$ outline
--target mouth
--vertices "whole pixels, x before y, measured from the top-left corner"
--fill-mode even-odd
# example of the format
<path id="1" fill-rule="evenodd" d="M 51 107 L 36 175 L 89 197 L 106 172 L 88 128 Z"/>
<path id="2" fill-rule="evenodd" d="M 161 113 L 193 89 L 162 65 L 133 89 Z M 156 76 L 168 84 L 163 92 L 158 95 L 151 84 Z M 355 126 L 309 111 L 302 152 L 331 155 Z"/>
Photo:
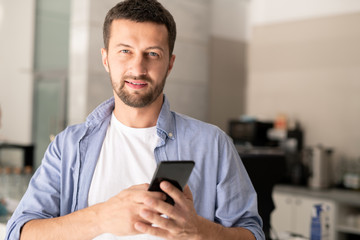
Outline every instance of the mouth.
<path id="1" fill-rule="evenodd" d="M 134 81 L 125 80 L 125 84 L 131 88 L 136 89 L 140 89 L 146 87 L 148 84 L 146 82 L 133 80 Z"/>

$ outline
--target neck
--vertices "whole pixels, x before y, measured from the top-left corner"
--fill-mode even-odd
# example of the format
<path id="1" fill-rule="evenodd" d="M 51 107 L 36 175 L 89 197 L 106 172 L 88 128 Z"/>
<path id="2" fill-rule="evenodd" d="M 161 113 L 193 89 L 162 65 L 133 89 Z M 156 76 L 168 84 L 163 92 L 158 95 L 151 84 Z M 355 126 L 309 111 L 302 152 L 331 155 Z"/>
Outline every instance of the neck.
<path id="1" fill-rule="evenodd" d="M 114 114 L 117 119 L 118 120 L 125 125 L 129 127 L 138 128 L 146 128 L 156 126 L 157 120 L 160 113 L 163 102 L 163 94 L 160 94 L 158 98 L 152 103 L 148 106 L 140 108 L 131 107 L 127 105 L 114 93 L 115 99 L 115 105 Z"/>

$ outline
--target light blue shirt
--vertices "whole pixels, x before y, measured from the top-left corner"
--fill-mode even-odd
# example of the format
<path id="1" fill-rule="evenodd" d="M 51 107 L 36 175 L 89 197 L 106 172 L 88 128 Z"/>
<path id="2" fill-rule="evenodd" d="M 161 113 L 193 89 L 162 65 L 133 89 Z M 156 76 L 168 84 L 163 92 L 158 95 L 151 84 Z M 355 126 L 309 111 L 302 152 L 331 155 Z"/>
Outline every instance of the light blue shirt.
<path id="1" fill-rule="evenodd" d="M 170 106 L 165 96 L 164 101 L 157 123 L 157 133 L 160 138 L 160 142 L 154 151 L 156 161 L 187 160 L 195 160 L 195 167 L 190 177 L 188 184 L 193 194 L 195 208 L 198 214 L 207 219 L 221 224 L 226 227 L 241 227 L 246 228 L 252 232 L 258 240 L 265 239 L 262 229 L 262 222 L 257 209 L 257 196 L 249 177 L 230 138 L 216 126 L 170 111 Z M 85 123 L 68 127 L 56 137 L 54 141 L 50 144 L 39 167 L 30 182 L 29 186 L 18 207 L 7 224 L 7 234 L 5 239 L 19 239 L 21 227 L 30 220 L 35 219 L 51 218 L 65 215 L 84 208 L 88 207 L 88 194 L 92 178 L 114 106 L 114 98 L 111 98 L 95 109 L 88 117 Z"/>

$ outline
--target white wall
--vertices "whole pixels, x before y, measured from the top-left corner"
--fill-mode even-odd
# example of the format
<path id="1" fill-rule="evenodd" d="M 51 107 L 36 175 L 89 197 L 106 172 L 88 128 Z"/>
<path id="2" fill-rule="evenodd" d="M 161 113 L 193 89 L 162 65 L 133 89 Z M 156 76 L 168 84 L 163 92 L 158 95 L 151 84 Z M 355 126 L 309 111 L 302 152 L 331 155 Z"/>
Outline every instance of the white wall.
<path id="1" fill-rule="evenodd" d="M 248 0 L 212 0 L 211 11 L 211 35 L 217 37 L 235 40 L 248 40 L 251 31 L 250 24 L 250 5 Z"/>
<path id="2" fill-rule="evenodd" d="M 162 0 L 161 3 L 172 13 L 177 25 L 177 39 L 175 45 L 174 53 L 177 57 L 176 58 L 174 67 L 167 81 L 164 92 L 168 96 L 170 103 L 172 109 L 181 113 L 186 114 L 201 120 L 206 120 L 208 112 L 208 101 L 209 63 L 209 44 L 210 26 L 209 22 L 210 18 L 210 6 L 209 1 L 205 0 L 196 1 L 190 0 Z"/>
<path id="3" fill-rule="evenodd" d="M 209 122 L 218 126 L 225 131 L 228 131 L 229 119 L 235 119 L 244 114 L 245 98 L 245 94 L 244 85 L 246 81 L 246 59 L 247 39 L 249 38 L 250 28 L 248 17 L 250 2 L 246 0 L 212 0 L 211 9 L 211 30 L 209 54 L 210 65 L 209 74 L 209 99 L 208 106 L 209 110 L 208 119 Z"/>
<path id="4" fill-rule="evenodd" d="M 360 17 L 360 2 L 351 0 L 313 1 L 296 0 L 288 1 L 275 0 L 270 3 L 258 0 L 253 3 L 260 3 L 260 9 L 252 9 L 260 15 L 254 15 L 252 33 L 250 45 L 249 72 L 246 113 L 266 119 L 274 119 L 278 113 L 284 113 L 293 119 L 299 120 L 305 131 L 305 144 L 310 145 L 322 144 L 328 147 L 334 147 L 336 158 L 340 155 L 351 158 L 358 158 L 360 154 L 360 133 L 357 129 L 360 118 L 360 84 L 359 80 L 360 72 L 360 54 L 358 44 L 360 40 L 360 29 L 358 25 Z"/>
<path id="5" fill-rule="evenodd" d="M 90 5 L 90 1 L 86 0 L 73 0 L 71 3 L 70 26 L 69 61 L 69 71 L 68 94 L 68 118 L 67 122 L 70 124 L 79 123 L 83 121 L 86 116 L 87 93 L 88 83 L 87 79 L 88 77 L 88 68 L 89 70 L 88 61 L 89 42 L 90 40 L 89 35 L 90 21 L 89 17 Z"/>
<path id="6" fill-rule="evenodd" d="M 0 0 L 0 88 L 0 103 L 2 120 L 2 124 L 0 130 L 0 139 L 16 143 L 30 144 L 32 140 L 32 115 L 33 93 L 33 57 L 34 35 L 35 13 L 35 0 L 14 0 L 10 1 L 6 0 Z"/>
<path id="7" fill-rule="evenodd" d="M 360 1 L 356 0 L 270 0 L 251 0 L 251 25 L 260 25 L 283 22 L 313 18 L 324 17 L 333 15 L 346 14 L 360 11 Z"/>

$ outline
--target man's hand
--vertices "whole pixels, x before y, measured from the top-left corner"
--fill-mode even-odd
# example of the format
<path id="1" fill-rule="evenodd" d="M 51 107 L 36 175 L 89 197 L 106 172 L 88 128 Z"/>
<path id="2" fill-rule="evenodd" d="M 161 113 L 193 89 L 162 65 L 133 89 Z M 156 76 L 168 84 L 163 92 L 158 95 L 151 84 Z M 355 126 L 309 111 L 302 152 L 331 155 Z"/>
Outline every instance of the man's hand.
<path id="1" fill-rule="evenodd" d="M 65 239 L 69 240 L 92 239 L 104 233 L 111 233 L 117 235 L 132 235 L 141 233 L 134 228 L 135 222 L 140 222 L 146 224 L 150 224 L 140 216 L 140 212 L 151 210 L 148 206 L 144 204 L 144 200 L 149 198 L 158 201 L 165 201 L 166 195 L 160 192 L 151 192 L 147 191 L 149 185 L 147 184 L 133 186 L 124 190 L 107 201 L 85 208 L 64 216 L 46 219 L 37 219 L 29 221 L 23 226 L 21 234 L 21 240 L 32 239 Z"/>
<path id="2" fill-rule="evenodd" d="M 146 212 L 151 211 L 149 206 L 144 205 L 144 199 L 153 199 L 157 201 L 163 202 L 166 198 L 166 194 L 159 192 L 151 192 L 147 191 L 149 184 L 142 184 L 140 185 L 136 185 L 124 190 L 104 203 L 101 203 L 97 205 L 98 210 L 97 211 L 99 217 L 99 221 L 101 229 L 101 232 L 107 233 L 111 233 L 115 235 L 121 236 L 138 234 L 140 233 L 134 227 L 135 222 L 140 222 L 144 224 L 150 224 L 140 216 L 140 212 Z"/>
<path id="3" fill-rule="evenodd" d="M 144 220 L 135 223 L 135 229 L 140 232 L 157 236 L 169 239 L 174 239 L 178 240 L 183 239 L 189 240 L 190 239 L 195 239 L 198 237 L 200 226 L 200 219 L 194 208 L 192 193 L 187 185 L 184 189 L 184 192 L 182 192 L 168 182 L 165 181 L 160 184 L 161 189 L 172 197 L 176 204 L 173 206 L 161 200 L 150 197 L 145 197 L 144 204 L 149 207 L 140 209 L 140 215 Z M 161 215 L 167 215 L 165 217 Z"/>
<path id="4" fill-rule="evenodd" d="M 172 197 L 176 204 L 173 206 L 157 198 L 153 198 L 150 196 L 145 197 L 144 204 L 149 207 L 140 209 L 140 215 L 144 220 L 135 223 L 135 229 L 139 232 L 161 237 L 170 240 L 197 240 L 201 239 L 212 240 L 255 240 L 254 235 L 247 229 L 239 227 L 233 227 L 229 228 L 210 221 L 198 215 L 194 207 L 192 194 L 188 186 L 185 187 L 183 192 L 182 192 L 168 182 L 165 181 L 160 184 L 161 189 Z M 163 217 L 162 215 L 166 215 L 168 217 Z"/>

